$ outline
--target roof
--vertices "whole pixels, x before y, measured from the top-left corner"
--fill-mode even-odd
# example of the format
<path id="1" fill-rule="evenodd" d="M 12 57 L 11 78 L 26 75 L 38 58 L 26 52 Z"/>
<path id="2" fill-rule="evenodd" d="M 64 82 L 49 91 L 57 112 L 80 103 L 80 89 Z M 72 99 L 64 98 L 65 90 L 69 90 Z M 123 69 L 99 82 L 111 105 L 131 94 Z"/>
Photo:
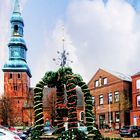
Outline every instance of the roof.
<path id="1" fill-rule="evenodd" d="M 131 76 L 118 72 L 117 72 L 110 70 L 108 71 L 106 71 L 113 75 L 124 81 L 128 81 L 131 82 L 132 81 Z"/>
<path id="2" fill-rule="evenodd" d="M 28 72 L 26 73 L 30 76 L 28 77 L 32 77 L 30 70 L 27 64 L 24 60 L 18 60 L 14 59 L 16 60 L 7 60 L 9 61 L 5 64 L 4 65 L 3 69 L 2 69 L 5 73 L 6 71 L 9 72 L 11 71 L 16 72 Z"/>
<path id="3" fill-rule="evenodd" d="M 17 22 L 17 21 L 23 24 L 24 27 L 23 19 L 21 15 L 20 8 L 19 0 L 15 0 L 15 2 L 12 15 L 11 18 L 11 20 L 9 21 L 13 22 Z"/>
<path id="4" fill-rule="evenodd" d="M 20 13 L 20 7 L 19 0 L 15 0 L 14 9 L 13 8 L 13 13 Z"/>
<path id="5" fill-rule="evenodd" d="M 140 75 L 140 72 L 138 72 L 133 75 L 131 76 L 135 76 Z"/>
<path id="6" fill-rule="evenodd" d="M 21 47 L 19 46 L 25 47 L 23 48 L 27 51 L 26 43 L 25 42 L 23 38 L 24 37 L 16 36 L 12 37 L 14 36 L 10 37 L 10 40 L 8 45 L 9 47 L 12 46 L 18 46 Z"/>

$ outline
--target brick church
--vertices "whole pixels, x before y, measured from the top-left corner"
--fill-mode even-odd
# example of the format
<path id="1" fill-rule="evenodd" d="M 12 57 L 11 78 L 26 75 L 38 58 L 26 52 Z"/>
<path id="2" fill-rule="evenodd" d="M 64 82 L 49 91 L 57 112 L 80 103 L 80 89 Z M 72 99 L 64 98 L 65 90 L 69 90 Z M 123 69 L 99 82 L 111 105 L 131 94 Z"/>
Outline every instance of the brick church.
<path id="1" fill-rule="evenodd" d="M 32 76 L 26 60 L 27 47 L 23 37 L 24 35 L 24 24 L 23 19 L 21 15 L 20 8 L 18 0 L 16 0 L 15 3 L 12 15 L 10 20 L 11 26 L 11 35 L 10 40 L 8 44 L 9 52 L 9 58 L 7 62 L 8 63 L 5 63 L 3 68 L 4 76 L 4 93 L 5 97 L 10 99 L 10 112 L 9 112 L 11 120 L 10 123 L 14 123 L 12 124 L 18 123 L 23 121 L 23 107 L 25 103 L 26 100 L 27 102 L 29 97 L 30 91 L 30 79 Z"/>
<path id="2" fill-rule="evenodd" d="M 10 104 L 8 112 L 8 124 L 11 125 L 32 125 L 34 121 L 34 115 L 33 104 L 34 92 L 33 88 L 30 87 L 30 78 L 32 77 L 30 69 L 28 66 L 26 59 L 27 47 L 24 38 L 24 23 L 23 19 L 21 15 L 20 8 L 19 0 L 15 0 L 15 2 L 12 15 L 10 20 L 11 26 L 11 33 L 10 40 L 8 44 L 9 52 L 9 58 L 3 67 L 4 77 L 4 96 L 9 99 Z M 55 89 L 51 89 L 45 88 L 44 91 L 43 103 L 44 107 L 44 120 L 49 119 L 51 119 L 52 115 L 53 109 L 55 106 Z M 83 105 L 81 99 L 82 101 L 82 96 L 83 95 L 79 94 L 78 95 L 79 100 L 77 109 L 78 113 L 83 114 Z M 79 118 L 80 120 L 80 114 L 79 116 L 78 114 Z M 48 102 L 51 101 L 53 102 Z"/>

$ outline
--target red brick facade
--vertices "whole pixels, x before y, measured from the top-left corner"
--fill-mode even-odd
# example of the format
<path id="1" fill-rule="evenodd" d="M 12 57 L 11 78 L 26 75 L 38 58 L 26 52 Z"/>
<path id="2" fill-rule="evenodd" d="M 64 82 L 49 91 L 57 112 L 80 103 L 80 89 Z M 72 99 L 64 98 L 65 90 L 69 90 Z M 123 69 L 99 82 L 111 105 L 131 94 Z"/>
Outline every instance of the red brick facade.
<path id="1" fill-rule="evenodd" d="M 34 111 L 33 106 L 34 92 L 33 88 L 30 88 L 30 79 L 26 72 L 4 72 L 4 96 L 10 99 L 10 108 L 8 124 L 11 125 L 32 125 L 34 122 Z M 42 100 L 43 102 L 43 108 L 44 122 L 49 119 L 51 122 L 52 120 L 52 112 L 56 111 L 52 108 L 55 108 L 56 97 L 55 92 L 56 94 L 56 89 L 54 89 L 44 88 L 44 95 Z M 83 112 L 82 100 L 83 96 L 78 94 L 79 102 L 80 102 L 77 108 L 77 112 L 78 120 L 81 121 L 81 112 Z M 56 119 L 54 118 L 53 118 L 54 120 Z"/>
<path id="2" fill-rule="evenodd" d="M 88 84 L 90 90 L 93 97 L 93 103 L 94 109 L 93 107 L 93 112 L 95 115 L 97 125 L 98 123 L 99 128 L 105 128 L 105 126 L 109 126 L 117 129 L 126 124 L 129 124 L 129 112 L 131 102 L 129 102 L 130 104 L 126 104 L 126 101 L 130 101 L 131 91 L 131 83 L 129 78 L 126 78 L 122 76 L 119 72 L 120 75 L 118 76 L 117 74 L 113 75 L 112 72 L 108 72 L 101 69 L 99 69 L 93 77 Z"/>
<path id="3" fill-rule="evenodd" d="M 9 115 L 10 113 L 10 118 L 9 122 L 10 124 L 14 124 L 21 125 L 23 121 L 23 108 L 28 99 L 29 95 L 30 81 L 30 79 L 26 72 L 4 72 L 4 93 L 5 97 L 9 98 L 10 102 L 10 110 Z"/>
<path id="4" fill-rule="evenodd" d="M 131 125 L 136 125 L 140 126 L 140 73 L 138 73 L 132 76 L 132 104 L 131 117 L 130 122 L 131 120 Z"/>

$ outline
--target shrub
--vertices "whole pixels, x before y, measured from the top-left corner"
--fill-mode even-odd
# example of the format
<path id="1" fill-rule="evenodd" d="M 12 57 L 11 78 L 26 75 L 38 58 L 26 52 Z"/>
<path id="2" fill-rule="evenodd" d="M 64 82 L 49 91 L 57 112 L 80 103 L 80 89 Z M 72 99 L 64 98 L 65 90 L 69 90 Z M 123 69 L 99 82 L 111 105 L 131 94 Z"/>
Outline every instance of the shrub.
<path id="1" fill-rule="evenodd" d="M 86 137 L 88 136 L 83 132 L 77 129 L 72 129 L 74 130 L 63 131 L 61 135 L 56 139 L 58 140 L 90 140 Z"/>

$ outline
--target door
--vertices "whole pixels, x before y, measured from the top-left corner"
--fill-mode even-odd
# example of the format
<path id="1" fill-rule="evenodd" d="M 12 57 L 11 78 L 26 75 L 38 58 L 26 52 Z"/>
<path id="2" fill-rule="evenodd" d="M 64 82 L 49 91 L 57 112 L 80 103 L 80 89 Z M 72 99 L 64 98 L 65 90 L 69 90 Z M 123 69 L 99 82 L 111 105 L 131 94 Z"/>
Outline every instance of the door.
<path id="1" fill-rule="evenodd" d="M 104 128 L 105 120 L 105 114 L 103 114 L 99 116 L 99 128 L 102 129 Z"/>

